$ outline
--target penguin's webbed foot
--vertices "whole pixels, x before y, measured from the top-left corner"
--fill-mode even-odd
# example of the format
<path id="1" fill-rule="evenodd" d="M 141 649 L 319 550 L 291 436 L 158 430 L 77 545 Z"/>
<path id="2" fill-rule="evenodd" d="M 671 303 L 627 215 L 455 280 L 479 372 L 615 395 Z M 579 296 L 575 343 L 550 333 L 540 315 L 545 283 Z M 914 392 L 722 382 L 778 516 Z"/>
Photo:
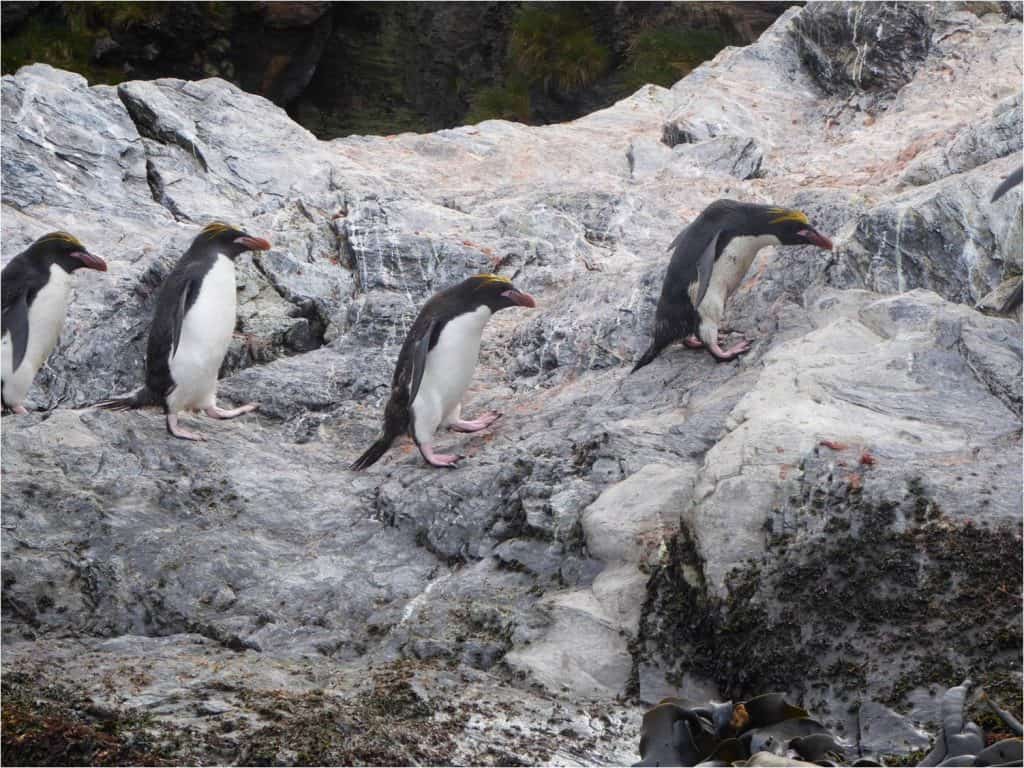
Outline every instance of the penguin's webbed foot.
<path id="1" fill-rule="evenodd" d="M 483 430 L 499 419 L 503 415 L 499 412 L 489 412 L 474 420 L 456 420 L 449 425 L 449 428 L 455 431 L 467 433 L 471 433 Z"/>
<path id="2" fill-rule="evenodd" d="M 460 455 L 452 454 L 436 454 L 431 447 L 426 445 L 420 445 L 421 452 L 425 460 L 432 466 L 446 468 L 455 468 L 458 461 L 464 457 Z"/>
<path id="3" fill-rule="evenodd" d="M 29 413 L 28 409 L 24 406 L 19 404 L 12 407 L 11 409 L 14 414 L 19 415 L 26 415 Z"/>
<path id="4" fill-rule="evenodd" d="M 714 357 L 721 361 L 726 361 L 731 360 L 750 349 L 751 343 L 746 340 L 742 340 L 725 351 L 719 346 L 717 342 L 709 346 L 709 350 Z"/>
<path id="5" fill-rule="evenodd" d="M 231 419 L 249 412 L 256 410 L 260 405 L 254 402 L 246 404 L 237 408 L 228 410 L 222 409 L 215 405 L 205 408 L 204 411 L 208 417 L 218 419 Z"/>
<path id="6" fill-rule="evenodd" d="M 683 344 L 688 348 L 693 349 L 697 349 L 701 348 L 705 346 L 703 342 L 699 338 L 694 335 L 690 335 L 683 339 Z"/>
<path id="7" fill-rule="evenodd" d="M 180 427 L 178 424 L 177 416 L 174 414 L 168 414 L 167 419 L 167 428 L 169 433 L 173 436 L 182 439 L 196 441 L 206 441 L 206 437 L 200 434 L 191 432 Z"/>

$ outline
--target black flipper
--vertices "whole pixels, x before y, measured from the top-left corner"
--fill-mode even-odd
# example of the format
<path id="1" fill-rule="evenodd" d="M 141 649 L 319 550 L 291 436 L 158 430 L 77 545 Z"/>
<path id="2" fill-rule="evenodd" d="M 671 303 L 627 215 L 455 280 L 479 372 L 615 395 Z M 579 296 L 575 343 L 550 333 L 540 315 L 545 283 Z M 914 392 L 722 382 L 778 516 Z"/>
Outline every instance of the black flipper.
<path id="1" fill-rule="evenodd" d="M 416 342 L 412 350 L 412 372 L 409 387 L 409 393 L 408 404 L 410 408 L 414 402 L 420 386 L 425 369 L 428 354 L 436 326 L 438 321 L 435 319 L 430 322 L 424 334 Z"/>
<path id="2" fill-rule="evenodd" d="M 1007 176 L 997 188 L 990 201 L 994 202 L 1004 195 L 1008 191 L 1015 186 L 1022 183 L 1024 179 L 1024 166 Z"/>
<path id="3" fill-rule="evenodd" d="M 180 337 L 184 319 L 186 312 L 193 302 L 198 291 L 199 285 L 198 281 L 194 280 L 189 280 L 182 290 L 179 299 L 172 321 L 171 350 L 172 357 L 176 352 L 180 341 Z"/>
<path id="4" fill-rule="evenodd" d="M 720 233 L 716 233 L 705 248 L 700 257 L 697 264 L 699 283 L 696 300 L 693 304 L 695 309 L 699 307 L 706 293 L 714 266 L 716 258 L 716 249 Z"/>
<path id="5" fill-rule="evenodd" d="M 11 334 L 12 354 L 12 371 L 18 369 L 26 352 L 29 329 L 28 324 L 28 310 L 27 299 L 25 293 L 19 293 L 11 304 L 4 306 L 2 313 L 2 335 Z"/>

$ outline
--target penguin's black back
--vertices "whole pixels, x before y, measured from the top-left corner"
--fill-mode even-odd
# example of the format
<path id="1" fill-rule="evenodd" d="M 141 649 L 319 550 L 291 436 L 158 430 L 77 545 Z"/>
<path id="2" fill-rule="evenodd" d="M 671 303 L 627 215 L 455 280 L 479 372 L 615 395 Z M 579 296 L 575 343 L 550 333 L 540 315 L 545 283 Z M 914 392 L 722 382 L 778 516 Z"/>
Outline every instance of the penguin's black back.
<path id="1" fill-rule="evenodd" d="M 216 263 L 217 257 L 216 249 L 199 242 L 195 242 L 170 272 L 159 290 L 148 341 L 146 367 L 146 387 L 161 403 L 175 386 L 170 369 L 170 359 L 172 350 L 177 341 L 176 333 L 180 333 L 181 320 L 194 304 L 204 279 Z"/>
<path id="2" fill-rule="evenodd" d="M 14 257 L 0 272 L 0 292 L 2 292 L 2 306 L 5 310 L 16 302 L 21 295 L 25 295 L 27 305 L 31 306 L 36 295 L 46 284 L 49 280 L 49 267 L 30 258 L 27 249 Z"/>

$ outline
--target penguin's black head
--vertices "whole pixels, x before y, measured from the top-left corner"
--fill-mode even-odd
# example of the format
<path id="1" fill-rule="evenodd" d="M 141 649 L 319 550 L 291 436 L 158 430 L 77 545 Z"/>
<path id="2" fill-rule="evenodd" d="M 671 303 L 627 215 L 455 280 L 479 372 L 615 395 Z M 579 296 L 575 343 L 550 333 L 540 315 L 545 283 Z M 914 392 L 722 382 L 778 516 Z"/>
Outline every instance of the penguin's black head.
<path id="1" fill-rule="evenodd" d="M 766 219 L 765 226 L 767 232 L 776 236 L 782 245 L 812 245 L 827 250 L 833 250 L 833 245 L 830 239 L 813 228 L 805 214 L 798 210 L 778 208 L 766 208 L 764 215 Z"/>
<path id="2" fill-rule="evenodd" d="M 472 276 L 459 285 L 460 292 L 464 291 L 469 302 L 477 306 L 486 305 L 494 312 L 514 306 L 533 308 L 536 304 L 532 296 L 516 289 L 509 279 L 501 276 L 490 274 Z"/>
<path id="3" fill-rule="evenodd" d="M 271 245 L 268 241 L 262 238 L 254 237 L 235 227 L 222 222 L 213 222 L 204 227 L 192 245 L 199 246 L 205 249 L 213 250 L 231 259 L 235 259 L 244 252 L 255 250 L 261 251 L 270 249 Z"/>
<path id="4" fill-rule="evenodd" d="M 82 268 L 94 269 L 100 271 L 107 271 L 107 264 L 103 259 L 89 252 L 84 245 L 71 235 L 65 232 L 54 232 L 45 235 L 36 240 L 27 251 L 37 263 L 45 265 L 56 264 L 69 273 Z"/>

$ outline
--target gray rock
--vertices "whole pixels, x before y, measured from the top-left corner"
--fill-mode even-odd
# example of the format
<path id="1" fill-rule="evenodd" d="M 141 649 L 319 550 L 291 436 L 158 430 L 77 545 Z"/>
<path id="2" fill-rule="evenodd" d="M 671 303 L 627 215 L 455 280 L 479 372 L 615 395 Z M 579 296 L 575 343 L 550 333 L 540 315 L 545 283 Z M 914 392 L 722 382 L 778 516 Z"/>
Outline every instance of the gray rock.
<path id="1" fill-rule="evenodd" d="M 859 736 L 859 747 L 861 754 L 885 756 L 890 755 L 903 755 L 929 748 L 933 738 L 907 718 L 876 702 L 864 702 L 858 710 Z"/>
<path id="2" fill-rule="evenodd" d="M 665 144 L 647 137 L 643 137 L 632 141 L 627 152 L 627 159 L 629 163 L 630 172 L 634 178 L 642 177 L 656 173 L 663 169 L 672 159 L 673 155 Z"/>
<path id="3" fill-rule="evenodd" d="M 838 263 L 832 270 L 834 283 L 861 284 L 872 290 L 888 293 L 926 287 L 953 301 L 975 305 L 1007 278 L 1020 273 L 1021 234 L 1020 219 L 1007 207 L 988 202 L 993 184 L 999 176 L 989 165 L 889 198 L 858 217 L 855 232 L 838 249 Z"/>
<path id="4" fill-rule="evenodd" d="M 931 8 L 927 5 L 910 5 L 889 3 L 852 2 L 848 3 L 812 2 L 794 21 L 793 27 L 801 57 L 821 87 L 828 93 L 846 95 L 851 92 L 866 91 L 892 95 L 910 80 L 929 51 L 931 40 Z"/>
<path id="5" fill-rule="evenodd" d="M 672 150 L 674 168 L 690 166 L 698 173 L 717 173 L 732 176 L 739 179 L 748 179 L 757 177 L 760 173 L 763 160 L 763 151 L 754 139 L 735 136 L 721 136 L 709 140 L 679 145 Z"/>
<path id="6" fill-rule="evenodd" d="M 1022 150 L 1022 97 L 1019 93 L 998 103 L 990 116 L 966 126 L 957 133 L 948 144 L 917 156 L 903 173 L 903 181 L 912 185 L 928 184 L 946 176 L 965 172 L 991 161 Z"/>

